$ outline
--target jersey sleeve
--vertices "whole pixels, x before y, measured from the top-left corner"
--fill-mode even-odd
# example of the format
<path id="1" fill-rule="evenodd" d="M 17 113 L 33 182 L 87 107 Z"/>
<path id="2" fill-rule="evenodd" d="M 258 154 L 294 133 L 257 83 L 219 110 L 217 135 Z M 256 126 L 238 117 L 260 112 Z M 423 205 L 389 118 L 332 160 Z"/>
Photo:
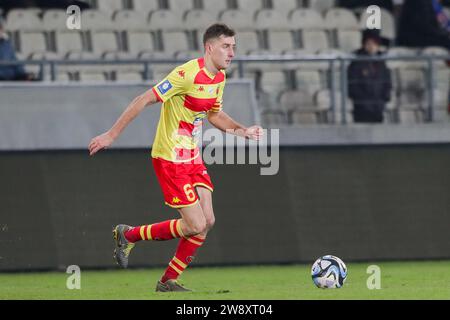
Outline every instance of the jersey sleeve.
<path id="1" fill-rule="evenodd" d="M 192 83 L 189 81 L 188 74 L 184 71 L 182 67 L 177 67 L 165 78 L 160 82 L 152 88 L 152 90 L 160 102 L 164 102 L 172 97 L 177 95 L 186 93 L 190 88 Z"/>
<path id="2" fill-rule="evenodd" d="M 223 105 L 223 95 L 226 79 L 223 79 L 225 80 L 221 82 L 218 88 L 219 92 L 218 91 L 218 96 L 216 102 L 210 111 L 213 112 L 218 112 L 222 111 Z"/>

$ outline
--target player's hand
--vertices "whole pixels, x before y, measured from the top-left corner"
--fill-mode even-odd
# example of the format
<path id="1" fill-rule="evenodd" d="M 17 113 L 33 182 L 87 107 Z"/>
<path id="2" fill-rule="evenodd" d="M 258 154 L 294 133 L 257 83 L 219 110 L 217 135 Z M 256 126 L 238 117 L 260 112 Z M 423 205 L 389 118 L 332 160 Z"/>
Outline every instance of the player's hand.
<path id="1" fill-rule="evenodd" d="M 89 145 L 89 148 L 90 156 L 94 155 L 94 154 L 103 149 L 107 149 L 113 142 L 114 140 L 108 132 L 106 132 L 92 139 Z"/>
<path id="2" fill-rule="evenodd" d="M 260 139 L 264 134 L 263 128 L 259 126 L 256 125 L 245 129 L 245 136 L 253 140 L 260 140 Z"/>

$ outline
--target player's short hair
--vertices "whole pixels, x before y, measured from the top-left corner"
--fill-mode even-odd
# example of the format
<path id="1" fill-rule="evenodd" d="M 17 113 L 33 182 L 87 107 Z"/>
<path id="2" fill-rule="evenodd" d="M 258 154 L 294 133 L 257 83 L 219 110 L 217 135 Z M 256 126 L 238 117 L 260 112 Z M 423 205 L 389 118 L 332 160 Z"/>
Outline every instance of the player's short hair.
<path id="1" fill-rule="evenodd" d="M 216 23 L 207 28 L 203 36 L 203 44 L 205 45 L 207 41 L 211 40 L 212 39 L 218 38 L 223 35 L 227 37 L 231 37 L 235 36 L 236 32 L 232 29 L 227 26 L 227 25 L 219 23 Z"/>

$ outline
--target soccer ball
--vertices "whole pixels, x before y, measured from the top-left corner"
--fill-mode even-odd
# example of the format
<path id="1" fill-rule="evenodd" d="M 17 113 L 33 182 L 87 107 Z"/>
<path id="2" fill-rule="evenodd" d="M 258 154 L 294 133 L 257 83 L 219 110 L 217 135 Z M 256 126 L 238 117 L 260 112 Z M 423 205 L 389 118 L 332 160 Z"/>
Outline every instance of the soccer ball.
<path id="1" fill-rule="evenodd" d="M 327 289 L 328 288 L 340 288 L 343 286 L 347 276 L 347 268 L 343 261 L 339 258 L 335 256 L 330 255 L 326 255 L 316 260 L 312 266 L 311 273 L 314 284 L 319 288 Z"/>

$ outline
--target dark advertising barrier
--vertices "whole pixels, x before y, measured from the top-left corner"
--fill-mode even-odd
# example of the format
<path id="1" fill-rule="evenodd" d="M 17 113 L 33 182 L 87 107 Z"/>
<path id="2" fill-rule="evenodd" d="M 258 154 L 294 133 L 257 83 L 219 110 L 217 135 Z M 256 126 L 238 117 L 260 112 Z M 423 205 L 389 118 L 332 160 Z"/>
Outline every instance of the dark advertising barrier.
<path id="1" fill-rule="evenodd" d="M 450 196 L 450 145 L 428 145 L 424 146 L 404 146 L 301 148 L 281 148 L 279 174 L 272 176 L 261 176 L 258 165 L 210 165 L 209 170 L 216 188 L 213 196 L 216 218 L 216 225 L 198 255 L 195 265 L 251 264 L 268 263 L 310 262 L 325 254 L 336 254 L 346 261 L 357 260 L 450 258 Z M 61 269 L 74 264 L 85 268 L 114 267 L 112 256 L 113 246 L 111 231 L 113 226 L 120 223 L 135 225 L 148 224 L 177 217 L 176 211 L 163 205 L 163 198 L 154 174 L 148 150 L 110 150 L 90 159 L 85 151 L 65 151 L 0 153 L 0 270 L 22 270 Z M 177 241 L 139 243 L 132 253 L 130 265 L 136 267 L 165 265 L 173 255 Z"/>

